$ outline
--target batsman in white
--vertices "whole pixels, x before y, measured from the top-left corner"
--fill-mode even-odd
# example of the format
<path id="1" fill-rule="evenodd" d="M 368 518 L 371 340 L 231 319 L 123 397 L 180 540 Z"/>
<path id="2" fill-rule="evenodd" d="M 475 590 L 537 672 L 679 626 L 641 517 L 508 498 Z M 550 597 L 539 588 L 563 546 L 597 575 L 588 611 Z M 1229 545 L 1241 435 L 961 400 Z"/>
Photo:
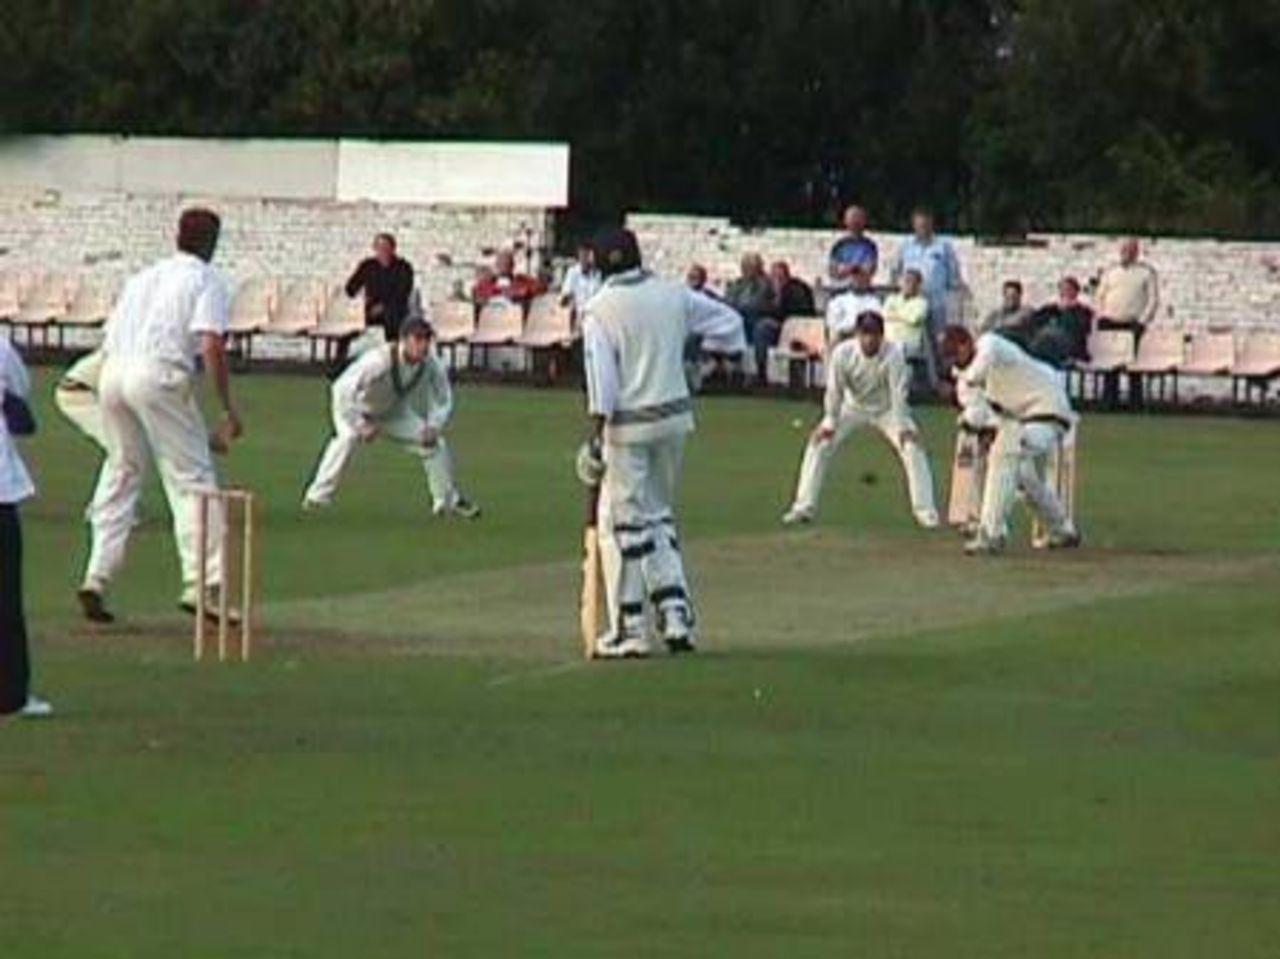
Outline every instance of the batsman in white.
<path id="1" fill-rule="evenodd" d="M 630 230 L 611 229 L 596 237 L 594 259 L 604 278 L 601 290 L 587 302 L 584 347 L 591 429 L 584 471 L 588 480 L 603 472 L 598 512 L 601 559 L 609 626 L 596 645 L 596 655 L 604 658 L 643 657 L 651 652 L 646 603 L 652 608 L 658 634 L 671 654 L 695 650 L 695 613 L 679 547 L 674 506 L 686 439 L 695 426 L 683 359 L 687 339 L 700 336 L 706 348 L 733 354 L 747 349 L 742 319 L 732 308 L 643 270 L 639 245 Z"/>
<path id="2" fill-rule="evenodd" d="M 808 523 L 814 517 L 831 458 L 842 443 L 855 431 L 869 426 L 879 431 L 896 451 L 905 473 L 913 515 L 923 528 L 937 528 L 939 520 L 935 502 L 931 468 L 908 403 L 911 373 L 901 346 L 884 340 L 884 320 L 878 312 L 865 311 L 855 319 L 853 338 L 840 341 L 829 354 L 823 418 L 813 431 L 805 447 L 794 503 L 782 518 L 785 525 Z"/>
<path id="3" fill-rule="evenodd" d="M 183 588 L 179 604 L 186 612 L 195 613 L 197 490 L 217 486 L 209 438 L 197 398 L 196 357 L 201 357 L 224 414 L 219 434 L 232 440 L 241 434 L 241 423 L 231 400 L 229 367 L 224 346 L 230 305 L 226 285 L 210 263 L 219 239 L 220 219 L 205 208 L 184 210 L 178 225 L 177 252 L 138 273 L 128 281 L 106 325 L 99 395 L 107 459 L 90 508 L 91 550 L 78 600 L 87 619 L 108 623 L 114 618 L 105 605 L 105 592 L 122 565 L 149 459 L 155 459 L 173 519 L 173 529 L 181 566 Z M 212 536 L 207 554 L 209 589 L 216 594 L 221 580 L 220 536 Z M 215 512 L 211 522 L 219 529 L 223 518 Z"/>
<path id="4" fill-rule="evenodd" d="M 456 488 L 451 454 L 443 433 L 453 411 L 453 399 L 447 371 L 433 349 L 433 327 L 416 311 L 403 321 L 397 341 L 367 350 L 351 363 L 331 387 L 333 431 L 304 497 L 303 508 L 316 509 L 331 505 L 345 466 L 358 446 L 385 436 L 421 458 L 436 515 L 454 515 L 469 519 L 479 517 L 480 510 Z"/>
<path id="5" fill-rule="evenodd" d="M 1032 357 L 1011 340 L 996 333 L 985 333 L 975 340 L 969 331 L 959 326 L 948 327 L 942 337 L 942 359 L 954 368 L 959 394 L 978 417 L 995 413 L 997 434 L 988 454 L 988 463 L 978 533 L 965 544 L 968 555 L 994 554 L 1002 550 L 1008 539 L 1008 519 L 1019 491 L 1048 530 L 1048 548 L 1073 548 L 1079 546 L 1082 538 L 1057 495 L 1045 479 L 1048 458 L 1079 418 L 1072 408 L 1061 372 Z"/>

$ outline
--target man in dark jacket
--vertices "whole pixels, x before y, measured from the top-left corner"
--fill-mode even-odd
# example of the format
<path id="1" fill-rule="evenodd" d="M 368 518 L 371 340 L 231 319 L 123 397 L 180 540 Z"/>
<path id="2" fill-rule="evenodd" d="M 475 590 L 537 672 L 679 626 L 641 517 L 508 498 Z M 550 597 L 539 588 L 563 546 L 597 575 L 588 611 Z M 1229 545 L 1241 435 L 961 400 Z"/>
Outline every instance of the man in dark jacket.
<path id="1" fill-rule="evenodd" d="M 366 325 L 382 327 L 387 342 L 398 341 L 400 328 L 409 311 L 409 302 L 414 284 L 414 269 L 408 261 L 397 256 L 395 236 L 384 232 L 376 235 L 373 242 L 374 255 L 362 261 L 347 282 L 345 289 L 348 296 L 353 297 L 364 292 Z"/>

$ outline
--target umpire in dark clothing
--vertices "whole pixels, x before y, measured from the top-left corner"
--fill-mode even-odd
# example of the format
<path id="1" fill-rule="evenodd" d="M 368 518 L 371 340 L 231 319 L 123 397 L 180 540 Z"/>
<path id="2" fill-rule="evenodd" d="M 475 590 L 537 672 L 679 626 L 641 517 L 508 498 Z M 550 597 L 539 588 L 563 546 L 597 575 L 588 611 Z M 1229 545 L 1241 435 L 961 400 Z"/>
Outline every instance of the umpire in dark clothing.
<path id="1" fill-rule="evenodd" d="M 345 289 L 348 296 L 353 297 L 364 291 L 366 325 L 382 327 L 387 342 L 398 342 L 400 326 L 409 313 L 409 303 L 414 284 L 414 269 L 408 261 L 397 256 L 395 237 L 389 233 L 378 233 L 373 242 L 374 255 L 362 261 L 347 282 Z"/>

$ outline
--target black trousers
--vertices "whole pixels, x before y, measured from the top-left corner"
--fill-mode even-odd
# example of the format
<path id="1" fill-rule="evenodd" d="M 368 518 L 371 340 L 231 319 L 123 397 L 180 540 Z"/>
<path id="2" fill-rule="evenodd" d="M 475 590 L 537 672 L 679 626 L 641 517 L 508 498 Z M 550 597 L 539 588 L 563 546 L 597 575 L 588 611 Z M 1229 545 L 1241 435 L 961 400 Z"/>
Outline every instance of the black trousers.
<path id="1" fill-rule="evenodd" d="M 1095 328 L 1100 331 L 1127 331 L 1133 334 L 1135 351 L 1141 341 L 1145 328 L 1142 324 L 1135 321 L 1119 321 L 1100 316 L 1096 321 Z M 1119 398 L 1120 372 L 1105 373 L 1103 386 L 1104 390 L 1103 401 L 1107 408 L 1113 409 L 1119 407 Z M 1129 374 L 1128 378 L 1130 407 L 1137 408 L 1143 404 L 1143 384 L 1141 375 Z"/>
<path id="2" fill-rule="evenodd" d="M 30 670 L 23 599 L 22 564 L 22 538 L 18 507 L 14 504 L 0 504 L 0 714 L 15 712 L 23 708 L 28 698 Z"/>

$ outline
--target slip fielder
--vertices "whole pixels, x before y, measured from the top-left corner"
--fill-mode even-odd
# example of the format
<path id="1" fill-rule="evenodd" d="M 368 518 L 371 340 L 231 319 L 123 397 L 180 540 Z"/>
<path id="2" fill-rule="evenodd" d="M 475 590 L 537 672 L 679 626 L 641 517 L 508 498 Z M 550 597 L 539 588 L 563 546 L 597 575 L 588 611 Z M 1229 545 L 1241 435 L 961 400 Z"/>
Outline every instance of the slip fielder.
<path id="1" fill-rule="evenodd" d="M 855 319 L 853 337 L 839 342 L 829 354 L 823 417 L 805 447 L 794 503 L 782 518 L 786 526 L 811 522 L 815 514 L 831 458 L 844 441 L 858 430 L 869 426 L 880 432 L 897 453 L 905 474 L 913 515 L 922 527 L 935 528 L 939 521 L 935 505 L 932 472 L 907 400 L 911 376 L 901 345 L 885 341 L 883 319 L 879 313 L 866 310 Z"/>
<path id="2" fill-rule="evenodd" d="M 1061 373 L 1046 364 L 1035 359 L 1006 337 L 991 332 L 975 339 L 964 327 L 948 326 L 941 341 L 944 360 L 955 368 L 959 388 L 967 392 L 970 406 L 984 401 L 996 418 L 996 435 L 990 449 L 977 534 L 966 543 L 965 550 L 969 555 L 998 553 L 1007 542 L 1009 516 L 1019 491 L 1047 530 L 1048 548 L 1075 548 L 1082 540 L 1074 522 L 1045 475 L 1051 457 L 1079 420 L 1072 409 Z"/>
<path id="3" fill-rule="evenodd" d="M 435 515 L 454 515 L 470 519 L 478 517 L 481 511 L 456 489 L 452 457 L 443 433 L 453 413 L 453 397 L 446 369 L 433 350 L 433 328 L 419 313 L 412 313 L 401 325 L 397 342 L 377 346 L 358 356 L 334 382 L 331 391 L 333 430 L 302 503 L 307 510 L 330 506 L 346 466 L 357 447 L 385 436 L 421 458 Z"/>
<path id="4" fill-rule="evenodd" d="M 741 316 L 724 304 L 658 278 L 643 269 L 637 239 L 629 230 L 615 229 L 602 233 L 595 241 L 596 264 L 604 278 L 602 288 L 588 301 L 584 329 L 584 353 L 591 432 L 580 470 L 585 481 L 602 477 L 598 514 L 601 559 L 609 627 L 596 643 L 594 655 L 604 658 L 644 657 L 652 650 L 645 607 L 653 609 L 657 633 L 671 654 L 695 650 L 695 611 L 678 543 L 674 506 L 686 438 L 695 425 L 682 355 L 689 336 L 698 336 L 714 350 L 732 353 L 747 349 Z"/>

